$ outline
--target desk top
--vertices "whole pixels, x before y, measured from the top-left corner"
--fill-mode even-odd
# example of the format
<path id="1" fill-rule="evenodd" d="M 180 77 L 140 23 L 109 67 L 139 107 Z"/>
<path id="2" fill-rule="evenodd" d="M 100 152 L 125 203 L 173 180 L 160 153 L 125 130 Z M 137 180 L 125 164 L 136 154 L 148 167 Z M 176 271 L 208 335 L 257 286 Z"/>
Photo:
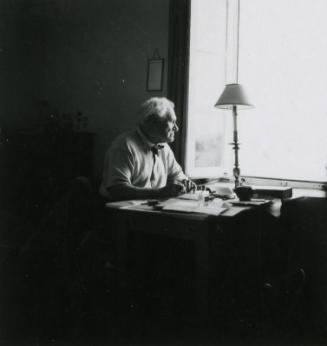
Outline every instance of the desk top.
<path id="1" fill-rule="evenodd" d="M 179 218 L 184 218 L 198 220 L 203 220 L 215 218 L 227 218 L 234 217 L 239 214 L 247 210 L 256 209 L 257 207 L 245 205 L 246 206 L 235 206 L 224 204 L 218 204 L 214 205 L 214 202 L 210 201 L 206 203 L 207 207 L 200 207 L 196 209 L 193 208 L 189 209 L 185 208 L 185 210 L 180 209 L 178 210 L 171 208 L 162 208 L 162 205 L 159 204 L 159 209 L 156 205 L 152 205 L 151 201 L 143 200 L 129 200 L 127 201 L 122 201 L 116 202 L 106 203 L 106 207 L 109 209 L 122 211 L 127 212 L 144 213 L 148 213 L 162 215 L 168 215 L 173 216 Z M 214 208 L 217 208 L 217 213 L 213 212 Z M 170 199 L 171 201 L 176 199 Z M 193 201 L 187 201 L 190 202 L 195 202 Z"/>
<path id="2" fill-rule="evenodd" d="M 173 208 L 167 208 L 163 212 L 162 208 L 156 208 L 155 204 L 159 201 L 139 200 L 132 200 L 107 203 L 106 204 L 107 209 L 126 210 L 133 212 L 141 212 L 146 213 L 171 215 L 180 218 L 185 218 L 197 220 L 204 220 L 209 218 L 212 219 L 213 217 L 226 218 L 234 217 L 246 210 L 264 207 L 267 213 L 279 218 L 282 202 L 279 198 L 274 199 L 267 204 L 261 206 L 249 205 L 238 205 L 237 199 L 223 201 L 217 198 L 215 207 L 212 206 L 213 201 L 208 201 L 204 207 L 199 207 L 197 200 L 186 201 L 195 204 L 190 208 L 186 208 L 183 210 L 185 203 L 183 204 L 181 209 L 177 210 Z M 293 189 L 293 198 L 297 198 L 303 196 L 325 197 L 325 191 L 297 189 Z M 176 198 L 168 200 L 180 200 Z M 237 204 L 231 204 L 236 201 Z"/>

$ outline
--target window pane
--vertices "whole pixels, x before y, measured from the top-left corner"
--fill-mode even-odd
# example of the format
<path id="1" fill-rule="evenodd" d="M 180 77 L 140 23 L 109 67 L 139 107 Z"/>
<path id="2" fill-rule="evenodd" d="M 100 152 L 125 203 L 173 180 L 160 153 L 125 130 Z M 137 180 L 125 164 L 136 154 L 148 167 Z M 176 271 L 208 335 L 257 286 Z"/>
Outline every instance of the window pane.
<path id="1" fill-rule="evenodd" d="M 192 0 L 191 15 L 190 63 L 189 76 L 188 122 L 186 150 L 186 172 L 191 176 L 216 176 L 222 174 L 228 161 L 225 154 L 226 150 L 226 139 L 225 137 L 226 121 L 224 113 L 217 111 L 214 106 L 225 84 L 225 58 L 224 49 L 225 45 L 226 9 L 226 0 Z"/>
<path id="2" fill-rule="evenodd" d="M 243 175 L 317 181 L 326 181 L 325 167 L 327 162 L 327 117 L 326 104 L 327 82 L 327 22 L 325 18 L 327 11 L 327 0 L 247 0 L 241 2 L 240 21 L 239 80 L 246 88 L 255 108 L 247 111 L 239 111 L 239 136 L 242 144 L 240 152 L 240 163 Z"/>

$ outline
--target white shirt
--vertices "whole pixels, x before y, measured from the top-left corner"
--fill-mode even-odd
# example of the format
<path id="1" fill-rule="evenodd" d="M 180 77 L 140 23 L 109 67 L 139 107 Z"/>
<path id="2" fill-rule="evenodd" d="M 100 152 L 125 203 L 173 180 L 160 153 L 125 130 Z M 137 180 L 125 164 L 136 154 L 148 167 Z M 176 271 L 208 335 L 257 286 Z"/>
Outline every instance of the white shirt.
<path id="1" fill-rule="evenodd" d="M 100 193 L 103 197 L 110 198 L 109 188 L 116 185 L 125 184 L 143 188 L 160 188 L 165 186 L 168 181 L 187 179 L 180 166 L 175 159 L 174 155 L 169 145 L 165 143 L 159 144 L 163 147 L 158 150 L 158 155 L 153 154 L 151 148 L 156 145 L 150 142 L 144 135 L 138 127 L 136 130 L 123 134 L 116 138 L 106 153 L 104 163 L 102 182 L 100 188 Z"/>

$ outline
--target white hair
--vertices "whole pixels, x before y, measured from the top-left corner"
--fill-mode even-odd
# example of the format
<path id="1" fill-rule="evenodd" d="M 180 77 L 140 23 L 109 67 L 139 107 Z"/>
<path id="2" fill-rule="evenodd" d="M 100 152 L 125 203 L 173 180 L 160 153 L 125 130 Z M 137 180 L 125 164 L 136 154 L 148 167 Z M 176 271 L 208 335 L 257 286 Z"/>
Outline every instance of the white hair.
<path id="1" fill-rule="evenodd" d="M 152 97 L 143 103 L 140 108 L 138 113 L 140 114 L 143 123 L 151 122 L 155 120 L 156 121 L 160 120 L 158 121 L 166 120 L 167 115 L 173 112 L 174 112 L 174 108 L 175 106 L 173 102 L 164 97 Z"/>

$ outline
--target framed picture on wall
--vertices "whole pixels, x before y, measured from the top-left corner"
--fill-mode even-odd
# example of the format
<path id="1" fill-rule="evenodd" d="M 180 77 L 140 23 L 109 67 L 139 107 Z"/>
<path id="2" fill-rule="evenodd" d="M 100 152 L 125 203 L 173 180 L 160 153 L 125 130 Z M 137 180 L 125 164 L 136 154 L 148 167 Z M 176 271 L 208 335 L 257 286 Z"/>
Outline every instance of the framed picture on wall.
<path id="1" fill-rule="evenodd" d="M 147 85 L 146 87 L 147 91 L 162 91 L 163 87 L 163 81 L 164 63 L 164 59 L 148 59 L 147 74 Z"/>

